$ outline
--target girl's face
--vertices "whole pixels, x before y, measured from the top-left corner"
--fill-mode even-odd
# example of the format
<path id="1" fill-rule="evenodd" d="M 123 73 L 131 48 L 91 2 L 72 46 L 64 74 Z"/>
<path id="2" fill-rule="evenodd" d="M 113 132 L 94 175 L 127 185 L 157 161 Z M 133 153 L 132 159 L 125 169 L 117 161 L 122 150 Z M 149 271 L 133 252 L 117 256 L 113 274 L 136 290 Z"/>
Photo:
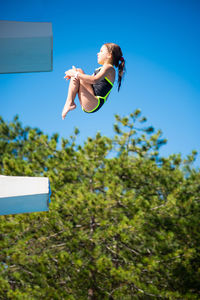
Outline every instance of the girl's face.
<path id="1" fill-rule="evenodd" d="M 110 61 L 112 56 L 111 55 L 108 51 L 107 47 L 104 45 L 103 45 L 100 50 L 98 54 L 97 55 L 98 59 L 98 63 L 102 65 L 106 62 Z"/>

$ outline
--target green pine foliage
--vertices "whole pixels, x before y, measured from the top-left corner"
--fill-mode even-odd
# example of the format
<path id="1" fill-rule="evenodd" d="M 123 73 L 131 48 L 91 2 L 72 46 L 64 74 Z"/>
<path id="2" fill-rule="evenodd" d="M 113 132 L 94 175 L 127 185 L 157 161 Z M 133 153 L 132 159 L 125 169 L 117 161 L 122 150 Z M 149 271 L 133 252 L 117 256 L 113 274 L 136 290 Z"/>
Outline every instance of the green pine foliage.
<path id="1" fill-rule="evenodd" d="M 52 194 L 49 212 L 0 216 L 0 299 L 21 299 L 25 300 L 40 299 L 63 299 L 76 300 L 97 299 L 120 300 L 143 299 L 200 299 L 200 232 L 199 228 L 200 210 L 200 171 L 192 166 L 197 154 L 195 150 L 184 160 L 180 154 L 174 154 L 166 158 L 160 157 L 159 148 L 167 142 L 160 131 L 155 132 L 154 128 L 145 126 L 146 118 L 141 116 L 141 112 L 137 110 L 127 117 L 115 116 L 114 137 L 110 138 L 97 133 L 94 138 L 88 138 L 82 146 L 76 144 L 76 137 L 79 133 L 77 127 L 71 137 L 60 141 L 57 133 L 50 138 L 39 130 L 28 127 L 23 128 L 17 116 L 10 124 L 0 118 L 0 174 L 15 176 L 46 176 L 50 179 Z"/>

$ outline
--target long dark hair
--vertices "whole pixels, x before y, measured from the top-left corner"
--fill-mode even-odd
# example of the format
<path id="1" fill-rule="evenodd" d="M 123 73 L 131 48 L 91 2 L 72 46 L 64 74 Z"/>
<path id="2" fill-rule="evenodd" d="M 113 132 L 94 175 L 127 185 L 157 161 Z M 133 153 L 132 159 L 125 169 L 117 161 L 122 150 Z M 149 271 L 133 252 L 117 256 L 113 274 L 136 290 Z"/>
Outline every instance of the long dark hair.
<path id="1" fill-rule="evenodd" d="M 104 45 L 106 46 L 110 54 L 111 52 L 112 56 L 113 61 L 112 61 L 114 66 L 118 68 L 118 91 L 120 90 L 122 78 L 126 70 L 125 67 L 125 60 L 124 60 L 121 48 L 116 44 L 112 43 L 105 43 Z"/>

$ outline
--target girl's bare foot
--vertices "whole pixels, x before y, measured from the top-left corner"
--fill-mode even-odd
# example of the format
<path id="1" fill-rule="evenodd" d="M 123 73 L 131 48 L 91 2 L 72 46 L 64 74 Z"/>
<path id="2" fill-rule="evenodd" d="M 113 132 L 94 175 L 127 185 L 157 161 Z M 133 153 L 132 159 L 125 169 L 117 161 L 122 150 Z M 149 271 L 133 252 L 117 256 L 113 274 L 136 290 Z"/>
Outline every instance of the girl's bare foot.
<path id="1" fill-rule="evenodd" d="M 76 104 L 74 103 L 69 103 L 71 104 L 66 103 L 63 109 L 62 114 L 62 119 L 64 120 L 68 112 L 75 109 L 76 108 Z"/>

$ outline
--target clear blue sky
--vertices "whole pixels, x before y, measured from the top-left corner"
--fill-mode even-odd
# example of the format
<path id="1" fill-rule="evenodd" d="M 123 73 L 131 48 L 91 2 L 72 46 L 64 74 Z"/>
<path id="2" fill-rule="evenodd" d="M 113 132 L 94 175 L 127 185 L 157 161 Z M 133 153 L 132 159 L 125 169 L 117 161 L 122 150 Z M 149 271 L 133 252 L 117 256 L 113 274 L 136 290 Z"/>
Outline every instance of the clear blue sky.
<path id="1" fill-rule="evenodd" d="M 104 1 L 31 0 L 27 1 L 17 0 L 0 0 L 0 20 L 47 22 L 52 22 L 53 28 L 53 71 L 48 73 L 8 74 L 0 74 L 0 115 L 7 121 L 11 121 L 17 113 L 24 126 L 38 127 L 45 133 L 51 135 L 57 131 L 61 137 L 69 137 L 75 126 L 81 130 L 79 139 L 81 143 L 89 136 L 94 136 L 97 131 L 111 137 L 113 133 L 114 114 L 127 115 L 139 107 L 148 119 L 148 124 L 162 130 L 163 136 L 168 139 L 167 145 L 162 148 L 161 154 L 165 156 L 174 153 L 182 153 L 183 158 L 194 149 L 200 152 L 200 0 L 144 0 Z M 115 42 L 121 46 L 127 65 L 127 73 L 120 92 L 117 92 L 117 83 L 111 94 L 108 101 L 99 112 L 90 115 L 83 113 L 79 105 L 77 109 L 69 113 L 65 120 L 61 120 L 61 112 L 66 98 L 68 85 L 64 79 L 64 72 L 73 65 L 83 68 L 86 73 L 91 74 L 97 66 L 96 54 L 104 42 Z"/>

